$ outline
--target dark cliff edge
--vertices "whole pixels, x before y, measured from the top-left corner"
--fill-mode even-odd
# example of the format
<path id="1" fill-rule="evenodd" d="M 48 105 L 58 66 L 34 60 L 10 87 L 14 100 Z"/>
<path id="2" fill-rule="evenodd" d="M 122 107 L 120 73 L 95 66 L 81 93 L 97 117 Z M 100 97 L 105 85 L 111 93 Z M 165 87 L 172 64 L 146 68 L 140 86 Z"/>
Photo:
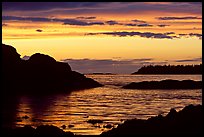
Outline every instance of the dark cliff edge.
<path id="1" fill-rule="evenodd" d="M 29 60 L 22 60 L 16 50 L 16 49 L 8 45 L 2 44 L 2 48 L 3 54 L 2 58 L 3 84 L 3 91 L 8 95 L 13 94 L 11 95 L 30 94 L 49 94 L 53 93 L 66 92 L 83 89 L 99 87 L 103 85 L 90 78 L 85 77 L 84 75 L 72 70 L 68 63 L 59 62 L 50 56 L 38 53 L 35 54 L 30 57 Z"/>
<path id="2" fill-rule="evenodd" d="M 145 66 L 141 67 L 137 72 L 132 73 L 133 75 L 136 74 L 148 74 L 146 75 L 153 74 L 158 74 L 171 75 L 176 74 L 174 75 L 179 75 L 183 74 L 181 75 L 192 74 L 190 75 L 194 74 L 195 75 L 202 74 L 202 64 L 198 65 L 162 65 L 164 66 L 160 65 L 158 65 L 152 66 L 154 65 Z"/>
<path id="3" fill-rule="evenodd" d="M 122 125 L 118 125 L 118 127 L 106 132 L 104 132 L 100 135 L 105 136 L 115 136 L 122 135 L 126 136 L 130 135 L 132 136 L 151 135 L 172 136 L 202 136 L 203 134 L 203 113 L 202 106 L 200 105 L 195 106 L 191 105 L 184 107 L 181 111 L 177 112 L 175 109 L 171 109 L 169 113 L 165 116 L 159 115 L 155 117 L 152 117 L 146 120 L 134 119 L 125 121 Z"/>
<path id="4" fill-rule="evenodd" d="M 122 87 L 125 89 L 201 89 L 202 87 L 202 81 L 185 80 L 180 81 L 178 80 L 166 79 L 168 80 L 156 81 L 147 81 L 137 82 L 133 82 Z"/>

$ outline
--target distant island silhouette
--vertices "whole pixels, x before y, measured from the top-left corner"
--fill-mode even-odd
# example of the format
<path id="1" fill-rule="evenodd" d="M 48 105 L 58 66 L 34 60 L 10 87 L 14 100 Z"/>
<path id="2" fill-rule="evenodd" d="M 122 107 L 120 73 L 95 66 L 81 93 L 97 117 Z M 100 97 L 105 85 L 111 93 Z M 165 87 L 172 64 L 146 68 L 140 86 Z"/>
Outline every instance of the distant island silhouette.
<path id="1" fill-rule="evenodd" d="M 125 89 L 202 89 L 202 81 L 185 80 L 180 80 L 182 81 L 177 80 L 167 79 L 166 80 L 156 81 L 149 81 L 135 82 L 131 82 L 131 83 L 124 86 L 122 87 Z"/>
<path id="2" fill-rule="evenodd" d="M 2 59 L 3 65 L 3 90 L 8 96 L 11 92 L 13 95 L 26 94 L 47 94 L 63 92 L 68 92 L 76 90 L 99 87 L 103 85 L 90 78 L 85 77 L 84 75 L 72 70 L 68 63 L 59 62 L 50 56 L 38 53 L 35 54 L 30 57 L 29 60 L 22 60 L 14 47 L 2 43 L 3 55 Z"/>
<path id="3" fill-rule="evenodd" d="M 131 73 L 134 74 L 202 74 L 202 64 L 198 65 L 158 65 L 152 66 L 154 65 L 145 66 L 141 67 L 137 72 Z"/>

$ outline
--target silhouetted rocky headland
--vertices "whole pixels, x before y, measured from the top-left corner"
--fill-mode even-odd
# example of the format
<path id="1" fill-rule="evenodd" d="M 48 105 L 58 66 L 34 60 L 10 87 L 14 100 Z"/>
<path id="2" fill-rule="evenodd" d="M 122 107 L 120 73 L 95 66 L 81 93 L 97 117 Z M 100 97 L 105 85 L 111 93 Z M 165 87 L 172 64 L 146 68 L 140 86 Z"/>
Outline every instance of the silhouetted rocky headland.
<path id="1" fill-rule="evenodd" d="M 77 72 L 71 70 L 71 68 L 68 63 L 59 62 L 50 56 L 38 53 L 35 54 L 30 57 L 29 60 L 22 60 L 16 50 L 16 49 L 8 45 L 2 44 L 3 54 L 3 91 L 8 94 L 11 93 L 14 95 L 25 94 L 41 94 L 58 93 L 61 91 L 65 92 L 75 90 L 91 88 L 102 86 L 101 84 L 94 80 L 90 78 L 86 78 L 84 75 Z"/>
<path id="2" fill-rule="evenodd" d="M 202 64 L 198 65 L 165 65 L 161 66 L 163 65 L 158 65 L 152 66 L 154 65 L 145 66 L 141 67 L 137 72 L 131 73 L 134 74 L 171 74 L 169 75 L 176 74 L 202 74 Z"/>
<path id="3" fill-rule="evenodd" d="M 173 136 L 202 136 L 203 134 L 203 126 L 202 124 L 203 120 L 202 116 L 203 118 L 202 106 L 200 105 L 195 106 L 191 105 L 185 107 L 185 108 L 178 112 L 174 109 L 171 109 L 170 111 L 165 117 L 161 115 L 155 116 L 157 117 L 152 117 L 146 120 L 134 119 L 125 121 L 122 125 L 118 125 L 118 127 L 106 132 L 104 132 L 100 135 L 111 136 L 115 136 L 122 135 L 126 136 L 130 135 L 134 136 L 147 135 L 152 135 Z"/>
<path id="4" fill-rule="evenodd" d="M 185 80 L 179 81 L 180 80 L 176 80 L 166 79 L 168 80 L 156 81 L 147 81 L 137 82 L 133 82 L 124 86 L 123 87 L 123 88 L 128 89 L 201 89 L 202 87 L 202 81 Z"/>

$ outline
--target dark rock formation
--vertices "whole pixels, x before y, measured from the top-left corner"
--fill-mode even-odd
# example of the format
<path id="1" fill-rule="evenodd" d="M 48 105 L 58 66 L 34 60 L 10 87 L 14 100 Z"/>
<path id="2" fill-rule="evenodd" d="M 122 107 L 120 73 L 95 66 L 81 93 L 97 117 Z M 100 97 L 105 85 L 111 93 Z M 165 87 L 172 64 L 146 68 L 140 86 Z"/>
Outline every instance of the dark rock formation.
<path id="1" fill-rule="evenodd" d="M 185 80 L 182 80 L 182 81 L 167 79 L 169 80 L 155 81 L 148 81 L 136 82 L 138 83 L 134 82 L 133 82 L 124 86 L 123 87 L 123 88 L 128 89 L 201 89 L 202 87 L 202 81 Z"/>
<path id="2" fill-rule="evenodd" d="M 160 65 L 158 65 L 152 66 L 154 65 L 145 66 L 141 67 L 137 72 L 131 73 L 134 74 L 202 74 L 202 64 L 198 65 L 162 65 L 164 66 Z"/>
<path id="3" fill-rule="evenodd" d="M 4 129 L 1 133 L 4 137 L 14 137 L 18 136 L 25 137 L 46 137 L 44 136 L 48 137 L 46 136 L 53 137 L 68 137 L 73 136 L 75 135 L 71 132 L 65 132 L 59 128 L 55 126 L 49 125 L 42 125 L 37 127 L 36 129 L 30 126 L 31 125 L 27 125 L 23 127 L 19 127 L 11 129 L 12 128 L 8 129 Z"/>
<path id="4" fill-rule="evenodd" d="M 71 68 L 68 63 L 58 62 L 53 58 L 47 55 L 37 53 L 33 55 L 27 60 L 21 60 L 20 55 L 16 51 L 16 49 L 8 45 L 2 44 L 3 54 L 3 91 L 8 94 L 12 93 L 13 95 L 26 94 L 40 94 L 59 93 L 60 91 L 69 92 L 69 91 L 82 89 L 91 88 L 102 86 L 101 84 L 93 80 L 94 79 L 87 78 L 82 74 L 71 70 Z"/>
<path id="5" fill-rule="evenodd" d="M 126 136 L 131 135 L 137 136 L 144 135 L 160 135 L 164 136 L 168 135 L 173 136 L 199 136 L 203 135 L 202 118 L 203 117 L 202 106 L 200 105 L 195 106 L 191 105 L 188 106 L 187 106 L 182 110 L 178 112 L 177 111 L 173 109 L 164 117 L 161 115 L 155 116 L 157 117 L 152 117 L 146 120 L 144 120 L 134 119 L 125 121 L 124 123 L 118 126 L 118 127 L 106 132 L 104 132 L 100 135 L 105 135 L 110 136 L 114 135 L 117 136 L 122 135 Z"/>

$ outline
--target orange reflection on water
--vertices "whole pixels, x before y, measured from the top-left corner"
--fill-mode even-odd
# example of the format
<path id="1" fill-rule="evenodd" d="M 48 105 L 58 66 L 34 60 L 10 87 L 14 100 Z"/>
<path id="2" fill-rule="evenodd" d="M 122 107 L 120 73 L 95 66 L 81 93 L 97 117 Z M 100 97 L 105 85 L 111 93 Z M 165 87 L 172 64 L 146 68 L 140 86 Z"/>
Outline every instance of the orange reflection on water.
<path id="1" fill-rule="evenodd" d="M 17 111 L 17 117 L 20 117 L 22 121 L 15 122 L 16 126 L 21 126 L 29 124 L 35 127 L 42 124 L 47 124 L 56 126 L 66 131 L 70 131 L 76 134 L 83 135 L 97 135 L 103 132 L 110 129 L 104 127 L 109 124 L 115 127 L 120 123 L 122 123 L 124 120 L 136 118 L 141 119 L 145 119 L 159 114 L 166 115 L 172 107 L 178 110 L 182 109 L 185 106 L 191 104 L 202 104 L 202 89 L 194 90 L 133 90 L 123 89 L 119 86 L 110 85 L 113 84 L 120 85 L 122 80 L 126 82 L 140 80 L 152 80 L 169 78 L 176 79 L 187 79 L 202 80 L 202 76 L 178 76 L 174 75 L 170 76 L 146 76 L 118 75 L 98 76 L 94 75 L 96 76 L 91 76 L 107 86 L 92 89 L 77 91 L 67 94 L 57 95 L 42 97 L 22 97 L 19 104 Z M 100 123 L 93 124 L 86 122 L 91 119 L 103 121 Z M 27 119 L 21 118 L 28 115 Z M 64 129 L 61 127 L 65 125 Z"/>

